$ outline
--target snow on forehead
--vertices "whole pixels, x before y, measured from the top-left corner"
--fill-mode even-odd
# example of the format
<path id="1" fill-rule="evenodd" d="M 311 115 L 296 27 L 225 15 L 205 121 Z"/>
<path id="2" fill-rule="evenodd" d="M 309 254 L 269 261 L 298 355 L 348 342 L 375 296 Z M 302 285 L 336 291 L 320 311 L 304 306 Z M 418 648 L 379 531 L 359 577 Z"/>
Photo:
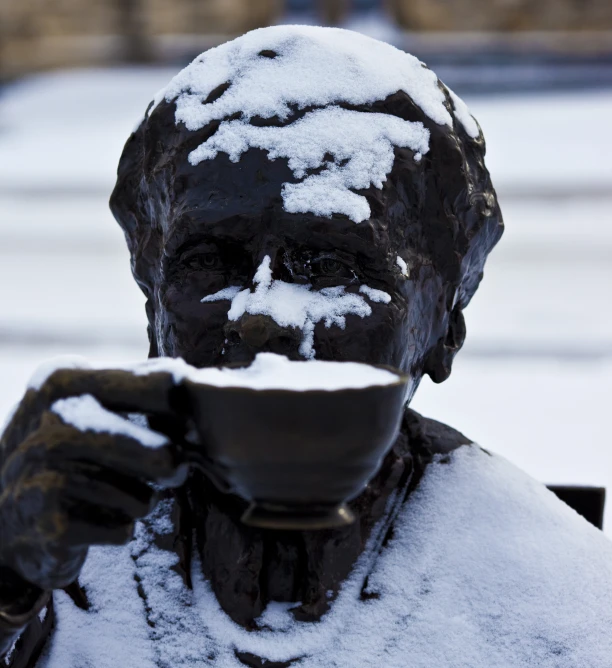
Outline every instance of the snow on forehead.
<path id="1" fill-rule="evenodd" d="M 176 76 L 156 97 L 155 106 L 164 98 L 168 101 L 177 98 L 176 121 L 184 123 L 189 130 L 198 130 L 211 121 L 221 119 L 239 110 L 246 119 L 256 116 L 285 118 L 291 113 L 291 106 L 327 105 L 339 102 L 367 105 L 402 90 L 407 93 L 429 118 L 439 124 L 452 125 L 452 118 L 444 103 L 445 97 L 439 87 L 436 75 L 414 57 L 390 45 L 348 30 L 310 26 L 276 26 L 255 30 L 202 54 Z M 229 83 L 230 87 L 219 99 L 209 104 L 201 104 L 217 87 Z"/>

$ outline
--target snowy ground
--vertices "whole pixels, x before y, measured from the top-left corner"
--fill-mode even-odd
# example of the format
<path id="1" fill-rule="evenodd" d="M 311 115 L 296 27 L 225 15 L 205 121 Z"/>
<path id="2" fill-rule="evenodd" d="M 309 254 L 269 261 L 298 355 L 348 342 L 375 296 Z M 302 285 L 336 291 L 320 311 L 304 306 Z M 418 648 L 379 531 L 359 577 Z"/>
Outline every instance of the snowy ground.
<path id="1" fill-rule="evenodd" d="M 607 427 L 607 402 L 612 395 L 612 319 L 609 295 L 612 282 L 612 136 L 606 129 L 612 116 L 612 92 L 467 98 L 488 140 L 488 164 L 498 190 L 507 225 L 506 235 L 490 259 L 481 288 L 467 311 L 468 341 L 450 380 L 439 387 L 424 381 L 413 404 L 417 410 L 457 427 L 489 449 L 500 452 L 539 479 L 547 482 L 606 485 L 612 491 L 612 438 Z M 151 97 L 170 77 L 170 70 L 105 70 L 47 75 L 17 85 L 0 97 L 0 378 L 0 415 L 18 399 L 28 376 L 40 360 L 59 353 L 78 353 L 100 360 L 143 359 L 147 350 L 143 300 L 131 277 L 122 235 L 106 209 L 121 146 Z M 612 500 L 608 509 L 608 531 L 612 536 Z"/>

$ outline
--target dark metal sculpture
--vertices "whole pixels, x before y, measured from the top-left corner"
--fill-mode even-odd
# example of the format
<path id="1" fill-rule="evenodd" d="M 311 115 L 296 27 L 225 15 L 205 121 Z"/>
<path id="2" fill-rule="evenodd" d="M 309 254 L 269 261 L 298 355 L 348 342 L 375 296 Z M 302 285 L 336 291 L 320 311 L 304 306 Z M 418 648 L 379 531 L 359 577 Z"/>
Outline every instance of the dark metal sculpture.
<path id="1" fill-rule="evenodd" d="M 361 282 L 392 295 L 389 303 L 373 303 L 369 318 L 347 315 L 345 328 L 315 325 L 316 358 L 390 365 L 410 375 L 412 395 L 424 373 L 438 383 L 446 379 L 465 336 L 463 312 L 481 280 L 485 258 L 503 233 L 501 215 L 484 161 L 484 137 L 471 137 L 458 120 L 451 126 L 434 123 L 407 94 L 400 91 L 376 103 L 352 107 L 357 111 L 386 114 L 425 125 L 430 134 L 430 151 L 417 163 L 410 149 L 396 147 L 393 167 L 382 187 L 363 190 L 372 211 L 370 219 L 358 224 L 341 214 L 326 217 L 284 211 L 280 187 L 294 178 L 285 158 L 270 161 L 265 151 L 251 148 L 235 163 L 224 153 L 193 167 L 187 154 L 218 130 L 218 120 L 194 133 L 175 121 L 175 103 L 163 100 L 130 137 L 122 154 L 111 208 L 126 236 L 136 280 L 146 296 L 151 356 L 181 357 L 196 367 L 251 361 L 258 351 L 271 351 L 299 360 L 301 331 L 279 325 L 269 316 L 245 313 L 237 321 L 227 321 L 227 302 L 202 303 L 202 297 L 232 285 L 249 286 L 264 257 L 269 257 L 273 277 L 288 283 L 311 284 L 316 290 L 338 285 L 355 294 Z M 90 394 L 111 411 L 144 413 L 171 434 L 176 408 L 169 404 L 168 374 L 135 377 L 128 373 L 65 370 L 55 374 L 38 390 L 29 390 L 1 439 L 0 460 L 0 656 L 21 633 L 11 666 L 33 665 L 52 622 L 37 625 L 36 614 L 47 603 L 52 589 L 67 588 L 78 603 L 81 595 L 74 585 L 90 545 L 123 543 L 131 537 L 135 520 L 146 515 L 158 497 L 149 483 L 172 487 L 179 511 L 174 542 L 185 581 L 188 585 L 193 535 L 204 572 L 223 609 L 238 623 L 250 628 L 269 600 L 303 601 L 293 614 L 302 621 L 321 618 L 364 546 L 374 524 L 383 516 L 387 497 L 398 488 L 413 490 L 433 453 L 449 451 L 469 441 L 453 430 L 406 411 L 399 437 L 371 483 L 349 504 L 358 521 L 342 529 L 295 532 L 247 527 L 239 522 L 247 503 L 237 495 L 222 493 L 196 468 L 182 481 L 181 461 L 172 445 L 151 451 L 126 436 L 79 431 L 48 410 L 57 398 Z M 307 112 L 296 108 L 290 118 L 251 122 L 291 124 Z M 446 88 L 440 84 L 449 112 L 455 103 Z M 259 666 L 257 657 L 243 657 L 246 665 Z"/>

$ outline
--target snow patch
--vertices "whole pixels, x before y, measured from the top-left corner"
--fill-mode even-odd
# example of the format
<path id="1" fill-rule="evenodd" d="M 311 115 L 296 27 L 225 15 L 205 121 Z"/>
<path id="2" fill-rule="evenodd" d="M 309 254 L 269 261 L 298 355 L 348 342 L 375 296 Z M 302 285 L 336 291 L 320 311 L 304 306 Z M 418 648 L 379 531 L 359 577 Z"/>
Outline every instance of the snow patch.
<path id="1" fill-rule="evenodd" d="M 368 287 L 367 285 L 361 285 L 359 289 L 360 293 L 365 294 L 371 301 L 379 303 L 383 303 L 387 304 L 391 302 L 391 296 L 386 292 Z"/>
<path id="2" fill-rule="evenodd" d="M 240 387 L 259 390 L 272 390 L 281 389 L 294 391 L 358 389 L 374 386 L 382 386 L 396 383 L 401 379 L 398 375 L 386 370 L 360 363 L 350 362 L 336 362 L 312 360 L 306 361 L 291 361 L 284 356 L 268 353 L 259 353 L 250 366 L 242 368 L 206 368 L 193 371 L 190 377 L 191 381 L 222 387 Z"/>
<path id="3" fill-rule="evenodd" d="M 282 191 L 285 210 L 292 213 L 311 212 L 317 215 L 329 217 L 334 213 L 344 214 L 357 223 L 370 218 L 370 207 L 365 197 L 351 192 L 373 186 L 380 189 L 393 166 L 395 146 L 411 148 L 415 153 L 417 162 L 429 149 L 429 131 L 419 122 L 409 122 L 387 114 L 358 112 L 332 106 L 307 113 L 302 119 L 283 127 L 256 127 L 240 119 L 223 123 L 215 134 L 188 155 L 190 163 L 196 165 L 205 160 L 215 158 L 220 151 L 227 153 L 233 162 L 238 162 L 242 154 L 252 147 L 266 150 L 270 161 L 280 157 L 289 159 L 288 165 L 297 179 L 303 179 L 298 183 L 284 183 Z M 320 173 L 308 175 L 309 170 L 321 169 Z"/>
<path id="4" fill-rule="evenodd" d="M 170 373 L 173 377 L 174 382 L 178 384 L 182 380 L 189 375 L 193 368 L 181 358 L 160 357 L 158 358 L 152 358 L 142 362 L 120 365 L 121 369 L 133 372 L 136 375 L 147 375 L 157 373 Z"/>
<path id="5" fill-rule="evenodd" d="M 435 74 L 416 58 L 390 45 L 348 30 L 310 26 L 274 26 L 253 31 L 202 54 L 176 76 L 165 89 L 157 93 L 149 115 L 163 99 L 176 102 L 175 120 L 195 132 L 214 121 L 222 121 L 216 133 L 188 155 L 191 165 L 213 158 L 222 150 L 235 162 L 251 147 L 266 150 L 270 159 L 289 158 L 289 165 L 300 183 L 284 183 L 282 192 L 285 208 L 289 212 L 309 212 L 328 217 L 335 213 L 343 214 L 358 223 L 370 217 L 370 208 L 365 198 L 351 191 L 372 187 L 381 188 L 392 166 L 395 146 L 412 148 L 417 162 L 429 148 L 429 133 L 421 123 L 405 121 L 392 115 L 359 112 L 340 108 L 339 104 L 363 105 L 382 100 L 399 91 L 405 91 L 430 119 L 439 124 L 452 126 L 452 118 L 444 104 L 445 98 Z M 281 127 L 255 127 L 249 123 L 252 118 L 289 120 L 294 111 L 316 106 L 298 120 Z M 319 174 L 307 174 L 312 169 L 321 169 Z"/>
<path id="6" fill-rule="evenodd" d="M 91 606 L 88 611 L 78 608 L 64 591 L 57 590 L 53 593 L 54 605 L 56 613 L 56 625 L 52 635 L 45 645 L 42 656 L 36 663 L 37 668 L 112 668 L 132 666 L 139 668 L 159 668 L 155 648 L 151 643 L 142 600 L 139 595 L 134 577 L 135 566 L 127 546 L 94 546 L 89 549 L 87 558 L 79 578 L 79 584 L 85 588 Z"/>
<path id="7" fill-rule="evenodd" d="M 295 621 L 290 611 L 292 609 L 300 606 L 302 602 L 286 602 L 270 601 L 267 605 L 260 617 L 256 620 L 258 627 L 267 629 L 273 631 L 284 631 L 288 630 L 294 625 Z"/>
<path id="8" fill-rule="evenodd" d="M 157 93 L 149 116 L 163 99 L 169 102 L 176 98 L 176 123 L 183 122 L 188 130 L 196 131 L 215 120 L 221 120 L 239 111 L 247 121 L 255 116 L 266 118 L 277 116 L 284 119 L 291 115 L 292 107 L 325 106 L 341 102 L 357 105 L 373 103 L 401 90 L 407 93 L 429 118 L 441 125 L 452 125 L 452 119 L 444 104 L 445 97 L 438 85 L 437 76 L 415 57 L 390 45 L 349 30 L 311 26 L 274 26 L 255 30 L 203 53 L 173 78 L 166 88 Z M 213 91 L 229 83 L 229 88 L 210 103 L 205 103 Z M 275 57 L 262 56 L 262 51 L 276 53 Z"/>
<path id="9" fill-rule="evenodd" d="M 409 277 L 410 276 L 410 272 L 408 266 L 406 262 L 403 258 L 398 255 L 396 259 L 396 263 L 405 277 Z"/>
<path id="10" fill-rule="evenodd" d="M 253 279 L 255 290 L 246 289 L 239 292 L 233 297 L 228 314 L 228 320 L 237 321 L 244 313 L 268 315 L 282 327 L 298 328 L 302 330 L 302 340 L 299 351 L 306 359 L 313 359 L 315 355 L 314 344 L 314 329 L 316 324 L 322 321 L 328 329 L 334 324 L 344 330 L 346 322 L 345 315 L 353 314 L 363 318 L 372 314 L 372 310 L 363 297 L 352 293 L 347 293 L 344 286 L 332 287 L 314 291 L 311 285 L 294 284 L 272 279 L 270 256 L 265 256 Z M 206 298 L 207 302 L 227 299 L 227 288 Z"/>
<path id="11" fill-rule="evenodd" d="M 201 299 L 201 303 L 205 303 L 210 302 L 221 300 L 231 300 L 243 289 L 239 286 L 230 286 L 223 289 L 213 295 L 210 295 Z"/>
<path id="12" fill-rule="evenodd" d="M 108 433 L 126 436 L 139 441 L 142 445 L 153 448 L 158 448 L 168 443 L 168 439 L 163 435 L 143 427 L 107 410 L 91 395 L 85 395 L 58 400 L 52 404 L 51 411 L 60 416 L 64 422 L 73 426 L 82 431 L 92 431 L 100 433 Z"/>
<path id="13" fill-rule="evenodd" d="M 56 371 L 63 369 L 87 369 L 91 368 L 88 361 L 83 357 L 75 355 L 61 355 L 49 359 L 40 364 L 30 378 L 27 389 L 40 390 L 49 377 Z"/>
<path id="14" fill-rule="evenodd" d="M 480 130 L 477 123 L 471 114 L 466 103 L 450 89 L 447 87 L 449 93 L 454 106 L 454 116 L 462 125 L 469 136 L 476 139 L 480 134 Z"/>

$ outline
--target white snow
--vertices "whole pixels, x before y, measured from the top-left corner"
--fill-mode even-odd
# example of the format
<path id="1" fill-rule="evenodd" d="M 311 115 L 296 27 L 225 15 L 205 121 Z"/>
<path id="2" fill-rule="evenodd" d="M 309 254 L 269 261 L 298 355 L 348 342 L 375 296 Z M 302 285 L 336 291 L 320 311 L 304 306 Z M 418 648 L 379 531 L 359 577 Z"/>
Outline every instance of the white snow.
<path id="1" fill-rule="evenodd" d="M 174 552 L 162 550 L 154 543 L 155 534 L 171 532 L 170 506 L 164 502 L 147 523 L 138 523 L 136 540 L 127 548 L 94 548 L 85 566 L 83 582 L 93 605 L 87 614 L 70 605 L 62 591 L 54 595 L 58 610 L 58 629 L 42 668 L 79 668 L 94 659 L 97 668 L 113 668 L 128 656 L 132 666 L 186 668 L 208 665 L 220 668 L 241 668 L 234 651 L 250 652 L 268 661 L 298 660 L 302 668 L 354 668 L 358 666 L 404 666 L 408 656 L 411 668 L 429 668 L 433 665 L 477 668 L 536 667 L 541 668 L 609 668 L 612 584 L 612 543 L 542 486 L 499 456 L 486 454 L 476 446 L 464 446 L 447 458 L 437 457 L 405 505 L 392 498 L 387 508 L 387 518 L 395 517 L 393 538 L 380 550 L 386 522 L 380 522 L 328 613 L 318 623 L 296 622 L 288 611 L 290 604 L 271 603 L 260 618 L 268 628 L 250 632 L 234 623 L 221 609 L 195 558 L 192 566 L 193 592 L 184 587 L 178 574 L 171 569 L 178 557 Z M 136 604 L 134 573 L 148 598 L 148 610 Z M 376 597 L 364 599 L 359 595 L 368 577 L 367 591 Z"/>
<path id="2" fill-rule="evenodd" d="M 205 368 L 193 371 L 189 376 L 191 381 L 222 387 L 239 387 L 260 390 L 272 390 L 281 389 L 294 391 L 358 389 L 374 386 L 390 385 L 399 381 L 399 376 L 389 371 L 360 363 L 310 360 L 306 361 L 291 361 L 284 356 L 268 353 L 259 353 L 251 365 L 244 368 Z"/>
<path id="3" fill-rule="evenodd" d="M 49 377 L 56 371 L 62 369 L 85 369 L 90 368 L 88 361 L 84 357 L 77 355 L 62 355 L 47 360 L 40 364 L 29 380 L 28 385 L 28 389 L 40 390 Z"/>
<path id="4" fill-rule="evenodd" d="M 147 447 L 158 448 L 168 443 L 168 439 L 163 435 L 134 423 L 106 409 L 91 395 L 80 395 L 82 396 L 60 399 L 52 404 L 51 411 L 60 416 L 64 422 L 73 426 L 82 431 L 90 431 L 122 435 L 136 440 Z"/>
<path id="5" fill-rule="evenodd" d="M 472 116 L 466 103 L 447 86 L 450 96 L 454 106 L 454 115 L 463 126 L 468 135 L 474 138 L 478 137 L 480 133 L 478 125 L 473 116 Z"/>
<path id="6" fill-rule="evenodd" d="M 293 619 L 290 612 L 291 608 L 296 608 L 300 606 L 302 602 L 286 602 L 270 601 L 260 616 L 256 621 L 258 626 L 264 628 L 274 631 L 283 631 L 291 629 L 293 625 Z"/>
<path id="7" fill-rule="evenodd" d="M 345 315 L 352 314 L 363 318 L 371 315 L 372 310 L 363 297 L 357 294 L 347 293 L 344 286 L 324 288 L 317 291 L 312 289 L 312 285 L 295 284 L 273 279 L 270 266 L 271 260 L 270 256 L 265 256 L 252 281 L 256 287 L 254 292 L 247 288 L 239 292 L 233 297 L 228 314 L 229 321 L 235 321 L 241 318 L 244 313 L 268 315 L 281 326 L 302 329 L 302 340 L 299 351 L 306 359 L 313 359 L 315 355 L 314 344 L 314 330 L 316 323 L 323 321 L 328 328 L 334 325 L 344 329 L 346 322 Z M 227 300 L 227 288 L 217 293 L 205 297 L 206 301 Z"/>
<path id="8" fill-rule="evenodd" d="M 37 668 L 83 668 L 87 666 L 98 668 L 112 668 L 132 666 L 139 668 L 159 668 L 149 636 L 149 630 L 144 613 L 142 600 L 139 596 L 134 578 L 135 567 L 128 547 L 105 547 L 95 546 L 90 549 L 78 582 L 85 588 L 91 607 L 88 611 L 77 608 L 65 592 L 58 590 L 53 594 L 56 617 L 56 624 L 51 640 L 45 644 L 42 656 L 37 662 Z"/>
<path id="9" fill-rule="evenodd" d="M 481 668 L 536 665 L 540 668 L 573 668 L 577 665 L 607 668 L 612 645 L 609 633 L 612 616 L 608 602 L 612 592 L 612 543 L 540 485 L 500 457 L 487 455 L 476 447 L 465 447 L 452 455 L 450 463 L 436 463 L 427 470 L 424 480 L 401 512 L 392 539 L 378 558 L 367 549 L 326 616 L 317 624 L 297 623 L 287 614 L 276 622 L 278 630 L 249 632 L 234 624 L 220 609 L 207 583 L 196 573 L 194 579 L 197 606 L 203 623 L 219 646 L 253 653 L 272 661 L 288 661 L 301 656 L 304 668 L 354 668 L 356 656 L 360 665 L 403 666 L 408 655 L 411 668 L 454 665 Z M 380 597 L 363 602 L 358 596 L 367 574 L 369 592 Z"/>
<path id="10" fill-rule="evenodd" d="M 175 382 L 179 383 L 184 379 L 199 383 L 208 384 L 220 387 L 239 387 L 260 390 L 282 389 L 296 391 L 322 390 L 331 391 L 342 389 L 359 389 L 372 386 L 386 385 L 398 382 L 399 378 L 395 373 L 362 363 L 309 360 L 305 361 L 290 361 L 287 357 L 271 353 L 259 353 L 249 367 L 237 368 L 227 368 L 209 367 L 198 369 L 187 364 L 181 359 L 162 357 L 139 363 L 121 365 L 122 369 L 127 369 L 138 375 L 160 372 L 172 373 Z"/>
<path id="11" fill-rule="evenodd" d="M 251 147 L 266 149 L 270 161 L 280 157 L 289 158 L 289 166 L 300 183 L 284 183 L 282 192 L 285 210 L 295 213 L 309 212 L 328 217 L 335 213 L 342 213 L 358 223 L 370 217 L 370 208 L 366 198 L 350 191 L 371 187 L 381 188 L 394 163 L 394 147 L 408 147 L 414 151 L 417 162 L 429 149 L 429 132 L 420 122 L 409 122 L 387 114 L 358 112 L 332 106 L 310 112 L 300 120 L 283 127 L 255 127 L 240 119 L 222 123 L 218 131 L 189 155 L 190 164 L 196 165 L 203 160 L 212 159 L 221 151 L 227 153 L 233 162 L 238 162 L 241 155 Z M 308 170 L 323 168 L 318 174 L 308 176 Z M 327 154 L 334 156 L 331 163 L 324 158 Z"/>
<path id="12" fill-rule="evenodd" d="M 354 389 L 397 383 L 401 378 L 395 373 L 363 363 L 309 360 L 305 361 L 290 361 L 287 357 L 271 353 L 259 353 L 247 368 L 226 368 L 208 367 L 200 369 L 191 366 L 179 358 L 160 357 L 133 363 L 112 363 L 91 365 L 87 368 L 104 368 L 130 371 L 136 375 L 148 375 L 154 373 L 170 373 L 177 384 L 184 379 L 220 387 L 241 387 L 259 390 L 282 389 L 296 391 Z M 151 447 L 157 447 L 165 444 L 168 439 L 143 425 L 141 415 L 130 421 L 107 410 L 91 394 L 57 400 L 50 408 L 66 422 L 82 430 L 90 430 L 127 435 Z M 56 363 L 55 369 L 70 368 Z"/>
<path id="13" fill-rule="evenodd" d="M 414 57 L 389 45 L 351 31 L 310 26 L 277 26 L 256 30 L 202 54 L 176 76 L 155 98 L 149 116 L 162 99 L 176 102 L 176 122 L 195 132 L 215 120 L 222 120 L 218 131 L 188 155 L 192 166 L 213 158 L 222 150 L 236 163 L 248 148 L 265 149 L 270 160 L 285 157 L 299 183 L 284 183 L 282 193 L 285 209 L 289 212 L 311 212 L 328 218 L 334 213 L 345 214 L 357 224 L 370 217 L 370 208 L 366 198 L 351 191 L 371 187 L 381 188 L 394 163 L 394 146 L 412 148 L 417 162 L 429 148 L 429 133 L 421 123 L 405 121 L 387 114 L 358 112 L 338 107 L 339 103 L 362 104 L 375 102 L 401 90 L 409 94 L 428 116 L 441 125 L 452 123 L 435 75 Z M 282 127 L 255 127 L 248 122 L 254 117 L 288 119 L 293 108 L 302 109 L 310 106 L 325 107 L 307 111 L 303 118 Z M 221 85 L 229 86 L 215 101 L 206 102 L 210 94 Z M 261 52 L 272 51 L 277 55 L 273 58 L 262 56 Z M 237 120 L 223 120 L 237 113 L 241 115 Z M 309 170 L 323 168 L 318 174 L 308 174 Z M 324 158 L 332 154 L 331 162 Z"/>
<path id="14" fill-rule="evenodd" d="M 436 75 L 413 56 L 390 45 L 354 32 L 340 29 L 293 25 L 261 28 L 205 52 L 173 78 L 166 88 L 156 95 L 155 102 L 177 100 L 176 121 L 184 123 L 192 131 L 200 129 L 213 120 L 220 120 L 240 111 L 246 120 L 255 116 L 288 118 L 292 107 L 325 106 L 341 102 L 357 105 L 375 102 L 401 90 L 405 91 L 426 114 L 438 124 L 452 125 L 452 120 L 444 104 L 444 95 L 438 87 Z M 204 104 L 209 94 L 219 86 L 230 82 L 230 88 L 213 103 Z M 274 59 L 260 55 L 260 51 L 274 51 L 277 55 Z"/>
<path id="15" fill-rule="evenodd" d="M 405 277 L 409 277 L 410 276 L 410 272 L 408 266 L 406 262 L 403 258 L 398 255 L 396 259 L 396 263 Z"/>
<path id="16" fill-rule="evenodd" d="M 370 300 L 374 302 L 383 303 L 387 304 L 391 302 L 391 296 L 387 292 L 371 288 L 366 285 L 361 285 L 359 291 L 367 296 Z"/>
<path id="17" fill-rule="evenodd" d="M 3 661 L 7 666 L 9 665 L 9 661 L 12 661 L 15 650 L 18 642 L 21 636 L 21 634 L 19 634 L 12 643 L 3 659 Z"/>
<path id="18" fill-rule="evenodd" d="M 135 375 L 147 375 L 155 373 L 168 373 L 172 374 L 174 382 L 178 383 L 190 374 L 193 368 L 181 358 L 159 357 L 133 363 L 123 364 L 116 368 L 132 371 Z"/>
<path id="19" fill-rule="evenodd" d="M 205 297 L 201 299 L 202 303 L 212 302 L 220 300 L 232 300 L 243 288 L 239 286 L 230 286 L 210 295 Z"/>

